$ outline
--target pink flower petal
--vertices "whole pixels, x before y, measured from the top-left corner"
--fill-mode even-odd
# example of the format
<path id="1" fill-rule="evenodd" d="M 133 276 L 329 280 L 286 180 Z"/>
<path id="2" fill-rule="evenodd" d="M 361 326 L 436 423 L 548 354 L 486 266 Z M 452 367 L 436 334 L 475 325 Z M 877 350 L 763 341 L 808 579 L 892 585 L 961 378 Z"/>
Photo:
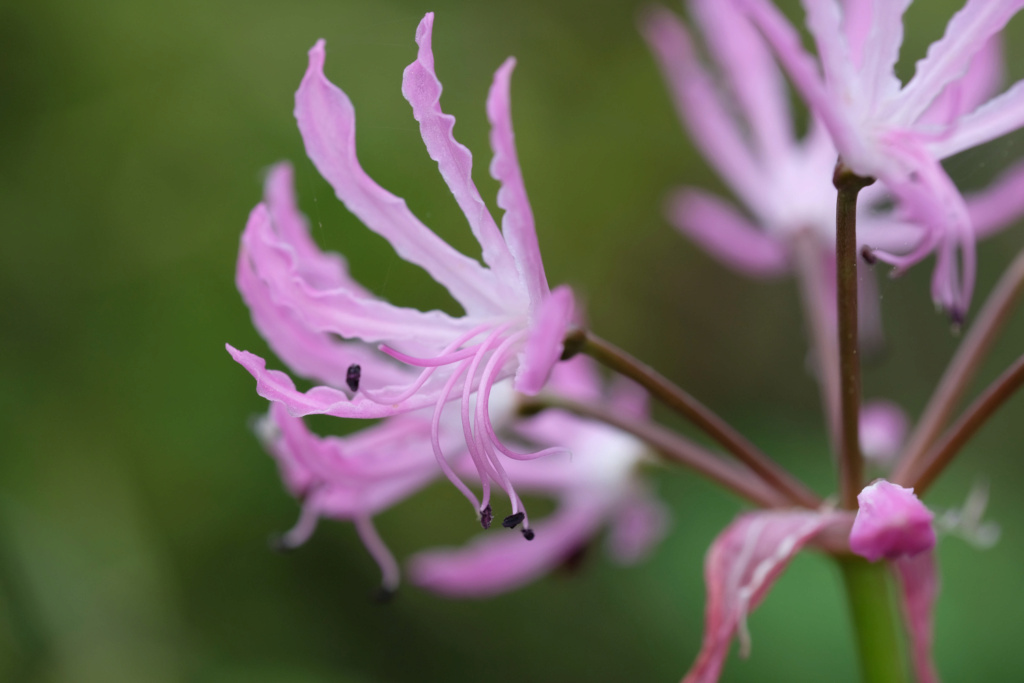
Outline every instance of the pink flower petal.
<path id="1" fill-rule="evenodd" d="M 1018 81 L 1009 89 L 955 122 L 951 133 L 929 143 L 928 148 L 937 158 L 945 158 L 965 150 L 995 139 L 1020 128 L 1024 123 L 1024 81 Z"/>
<path id="2" fill-rule="evenodd" d="M 749 638 L 746 634 L 746 619 L 749 613 L 760 604 L 775 581 L 798 551 L 814 536 L 831 524 L 841 522 L 845 517 L 844 513 L 800 510 L 777 510 L 749 513 L 741 516 L 731 524 L 716 538 L 705 559 L 705 579 L 708 593 L 703 644 L 696 662 L 682 683 L 714 683 L 718 680 L 734 634 L 740 629 L 741 655 L 745 656 L 749 646 Z"/>
<path id="3" fill-rule="evenodd" d="M 981 238 L 992 235 L 1017 222 L 1024 214 L 1024 161 L 1011 167 L 997 178 L 984 189 L 964 197 L 976 237 Z"/>
<path id="4" fill-rule="evenodd" d="M 996 95 L 1004 77 L 1004 60 L 1001 35 L 993 35 L 973 57 L 966 73 L 959 79 L 946 87 L 916 122 L 920 125 L 936 125 L 944 128 L 948 127 L 961 117 L 973 111 Z"/>
<path id="5" fill-rule="evenodd" d="M 494 156 L 490 165 L 490 173 L 501 185 L 497 197 L 497 205 L 505 211 L 502 220 L 502 232 L 514 259 L 522 280 L 526 285 L 532 307 L 536 306 L 549 292 L 548 285 L 538 244 L 531 205 L 527 196 L 515 145 L 511 116 L 510 81 L 516 60 L 509 58 L 496 72 L 487 98 L 486 109 L 491 128 L 490 141 Z"/>
<path id="6" fill-rule="evenodd" d="M 516 376 L 514 385 L 516 390 L 527 395 L 535 395 L 542 390 L 555 364 L 559 361 L 564 346 L 563 342 L 574 313 L 574 299 L 570 289 L 564 285 L 556 288 L 541 304 L 535 315 Z"/>
<path id="7" fill-rule="evenodd" d="M 536 537 L 528 543 L 517 533 L 497 529 L 475 538 L 463 548 L 425 551 L 412 556 L 407 571 L 411 582 L 432 591 L 454 598 L 483 598 L 509 591 L 531 582 L 558 567 L 587 545 L 604 520 L 605 512 L 600 501 L 582 498 L 562 504 L 557 511 L 534 526 Z"/>
<path id="8" fill-rule="evenodd" d="M 933 515 L 914 494 L 913 490 L 880 479 L 863 489 L 858 496 L 858 510 L 850 535 L 850 547 L 851 551 L 873 562 L 883 558 L 891 559 L 918 554 L 934 547 L 936 540 L 933 524 Z"/>
<path id="9" fill-rule="evenodd" d="M 903 85 L 894 72 L 903 40 L 903 15 L 913 0 L 891 0 L 886 2 L 872 2 L 872 25 L 863 49 L 863 60 L 860 68 L 861 76 L 870 92 L 866 94 L 872 104 L 882 102 L 898 94 Z"/>
<path id="10" fill-rule="evenodd" d="M 918 683 L 938 683 L 938 677 L 932 657 L 933 633 L 933 609 L 939 586 L 934 553 L 928 550 L 911 557 L 904 557 L 892 562 L 900 588 L 903 610 L 910 638 L 911 656 Z"/>
<path id="11" fill-rule="evenodd" d="M 789 271 L 788 256 L 785 247 L 778 241 L 759 230 L 729 204 L 709 193 L 693 188 L 688 188 L 677 192 L 670 198 L 667 209 L 668 219 L 675 227 L 725 264 L 744 274 L 759 277 L 776 277 Z"/>
<path id="12" fill-rule="evenodd" d="M 974 55 L 985 45 L 989 38 L 1000 31 L 1014 14 L 1024 6 L 1024 0 L 968 0 L 963 8 L 954 15 L 947 25 L 944 36 L 929 47 L 925 58 L 917 63 L 914 75 L 900 94 L 898 103 L 899 119 L 908 124 L 916 120 L 940 94 L 945 87 L 965 74 Z"/>
<path id="13" fill-rule="evenodd" d="M 653 8 L 642 18 L 641 29 L 662 70 L 680 118 L 703 155 L 728 185 L 747 205 L 760 208 L 769 203 L 756 159 L 753 155 L 721 94 L 710 76 L 701 65 L 685 27 L 673 13 L 663 8 Z"/>
<path id="14" fill-rule="evenodd" d="M 355 110 L 347 96 L 324 76 L 324 41 L 320 39 L 309 52 L 309 67 L 296 94 L 295 114 L 309 157 L 334 189 L 339 199 L 369 228 L 389 241 L 400 257 L 423 268 L 449 291 L 468 313 L 502 310 L 503 305 L 494 276 L 474 260 L 454 250 L 413 215 L 404 201 L 381 188 L 363 171 L 355 155 Z"/>
<path id="15" fill-rule="evenodd" d="M 405 69 L 402 86 L 403 95 L 412 106 L 415 118 L 420 124 L 421 134 L 431 159 L 437 162 L 441 174 L 467 219 L 475 237 L 482 247 L 484 261 L 496 273 L 499 284 L 517 282 L 511 253 L 472 180 L 472 155 L 466 147 L 455 140 L 453 133 L 455 117 L 443 113 L 440 104 L 442 86 L 435 73 L 431 41 L 434 13 L 425 14 L 417 30 L 416 39 L 419 49 L 416 60 Z"/>

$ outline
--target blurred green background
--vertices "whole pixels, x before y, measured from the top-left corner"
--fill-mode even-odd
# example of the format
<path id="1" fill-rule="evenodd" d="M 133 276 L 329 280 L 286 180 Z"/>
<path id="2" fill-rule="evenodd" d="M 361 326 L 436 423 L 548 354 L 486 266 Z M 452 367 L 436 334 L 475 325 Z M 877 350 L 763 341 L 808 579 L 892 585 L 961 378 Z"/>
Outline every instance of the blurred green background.
<path id="1" fill-rule="evenodd" d="M 595 553 L 575 575 L 557 575 L 493 601 L 449 602 L 407 585 L 387 607 L 371 602 L 379 574 L 349 525 L 325 522 L 309 544 L 286 557 L 269 552 L 266 538 L 291 526 L 298 511 L 246 424 L 265 407 L 247 373 L 229 360 L 224 342 L 265 354 L 232 282 L 239 235 L 268 165 L 284 158 L 296 163 L 299 194 L 323 245 L 346 252 L 355 273 L 373 291 L 403 305 L 452 308 L 443 291 L 350 217 L 306 159 L 290 110 L 310 45 L 327 38 L 327 74 L 349 93 L 358 111 L 360 156 L 367 171 L 453 244 L 472 253 L 470 233 L 423 147 L 400 86 L 402 68 L 415 57 L 414 31 L 425 10 L 436 10 L 435 53 L 447 111 L 457 116 L 456 135 L 476 153 L 476 181 L 493 208 L 484 102 L 492 71 L 510 54 L 520 60 L 512 85 L 517 141 L 550 281 L 574 285 L 596 331 L 649 361 L 696 394 L 824 493 L 833 485 L 793 282 L 752 282 L 727 271 L 672 231 L 659 214 L 665 192 L 681 182 L 722 189 L 681 131 L 634 20 L 643 2 L 496 2 L 192 0 L 0 3 L 0 524 L 0 679 L 14 681 L 255 683 L 353 681 L 671 681 L 680 678 L 697 654 L 703 617 L 702 557 L 715 534 L 741 509 L 734 499 L 682 472 L 657 472 L 656 486 L 675 511 L 673 532 L 646 564 L 623 570 Z M 959 504 L 979 476 L 992 480 L 991 516 L 1004 526 L 1001 544 L 982 553 L 953 538 L 940 544 L 943 590 L 937 617 L 937 660 L 946 680 L 1017 681 L 1024 666 L 1024 516 L 1021 399 L 1017 397 L 975 440 L 927 499 L 936 510 Z M 855 666 L 837 572 L 824 558 L 800 556 L 752 620 L 753 657 L 728 661 L 724 681 L 855 681 Z M 928 299 L 929 263 L 901 279 L 881 281 L 888 352 L 865 371 L 866 396 L 887 396 L 918 412 L 957 342 Z M 455 489 L 440 485 L 380 517 L 378 526 L 400 558 L 431 544 L 459 542 L 475 532 Z M 963 155 L 947 165 L 964 187 L 979 186 L 1022 152 L 1018 136 Z M 923 0 L 909 12 L 903 76 L 958 4 L 955 0 Z M 978 304 L 1009 259 L 1024 245 L 1024 225 L 981 246 Z M 981 373 L 987 381 L 1018 354 L 1024 340 L 1024 314 L 1017 315 Z M 1009 27 L 1009 76 L 1024 77 L 1024 21 Z M 348 428 L 321 418 L 318 429 Z"/>

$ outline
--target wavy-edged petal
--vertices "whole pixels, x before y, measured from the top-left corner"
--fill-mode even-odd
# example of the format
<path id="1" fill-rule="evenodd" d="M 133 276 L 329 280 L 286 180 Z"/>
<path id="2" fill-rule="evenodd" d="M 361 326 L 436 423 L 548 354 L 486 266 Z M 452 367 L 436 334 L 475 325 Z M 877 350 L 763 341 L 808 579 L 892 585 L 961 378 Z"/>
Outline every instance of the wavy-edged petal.
<path id="1" fill-rule="evenodd" d="M 532 209 L 526 192 L 515 144 L 511 115 L 510 80 L 515 64 L 514 58 L 508 58 L 496 72 L 487 97 L 486 110 L 491 129 L 490 139 L 493 155 L 489 172 L 501 185 L 496 199 L 498 207 L 504 211 L 502 219 L 502 233 L 526 287 L 532 307 L 536 306 L 548 293 L 549 289 L 539 248 Z"/>
<path id="2" fill-rule="evenodd" d="M 929 107 L 947 85 L 963 76 L 975 54 L 983 47 L 990 37 L 1002 30 L 1011 17 L 1024 6 L 1024 0 L 968 0 L 962 9 L 955 14 L 948 23 L 943 37 L 930 45 L 924 58 L 917 63 L 914 75 L 900 93 L 897 105 L 898 119 L 906 124 L 913 122 Z"/>
<path id="3" fill-rule="evenodd" d="M 775 277 L 788 272 L 790 265 L 787 251 L 783 244 L 759 230 L 732 206 L 723 200 L 709 193 L 693 188 L 687 188 L 675 193 L 669 200 L 666 211 L 668 220 L 679 230 L 725 264 L 745 274 L 760 277 Z"/>
<path id="4" fill-rule="evenodd" d="M 933 551 L 927 551 L 914 556 L 901 558 L 892 563 L 899 583 L 901 599 L 910 642 L 911 656 L 918 683 L 939 683 L 932 656 L 933 636 L 933 609 L 939 588 L 938 574 Z"/>
<path id="5" fill-rule="evenodd" d="M 740 630 L 741 654 L 745 656 L 749 646 L 749 637 L 746 632 L 746 616 L 760 604 L 775 581 L 798 551 L 817 534 L 833 523 L 840 523 L 845 517 L 844 513 L 801 510 L 776 510 L 750 513 L 741 516 L 727 527 L 714 541 L 705 559 L 705 574 L 707 601 L 703 645 L 696 662 L 682 683 L 714 683 L 718 680 L 734 634 Z"/>
<path id="6" fill-rule="evenodd" d="M 347 95 L 324 76 L 323 69 L 325 55 L 324 40 L 319 40 L 309 52 L 309 66 L 296 95 L 295 115 L 308 155 L 321 174 L 333 187 L 337 196 L 367 227 L 388 240 L 400 257 L 423 268 L 438 282 L 445 286 L 469 314 L 503 310 L 500 292 L 493 275 L 476 261 L 455 250 L 417 219 L 408 208 L 404 200 L 383 189 L 364 172 L 357 160 L 355 142 L 355 111 Z"/>
<path id="7" fill-rule="evenodd" d="M 998 232 L 1018 221 L 1024 214 L 1024 162 L 1016 164 L 999 176 L 984 189 L 966 196 L 965 201 L 976 237 L 981 238 L 989 236 Z"/>
<path id="8" fill-rule="evenodd" d="M 454 138 L 453 131 L 456 118 L 443 112 L 440 105 L 442 86 L 435 72 L 431 41 L 434 15 L 431 11 L 424 16 L 416 32 L 416 42 L 419 48 L 417 58 L 405 70 L 403 76 L 402 93 L 412 107 L 415 119 L 419 122 L 421 134 L 429 155 L 438 165 L 439 171 L 466 217 L 473 233 L 482 248 L 483 260 L 496 273 L 498 282 L 502 284 L 516 283 L 515 268 L 510 251 L 472 179 L 472 153 Z"/>
<path id="9" fill-rule="evenodd" d="M 861 75 L 869 91 L 869 101 L 873 104 L 883 102 L 899 94 L 902 84 L 894 72 L 903 40 L 903 15 L 913 0 L 891 0 L 884 2 L 861 2 L 872 6 L 872 19 L 871 28 L 864 45 L 862 61 L 860 68 Z"/>
<path id="10" fill-rule="evenodd" d="M 554 366 L 560 359 L 564 346 L 563 342 L 574 314 L 574 299 L 570 289 L 563 285 L 552 291 L 550 296 L 543 300 L 531 323 L 530 330 L 515 379 L 515 390 L 528 395 L 535 395 L 543 388 L 549 377 Z"/>
<path id="11" fill-rule="evenodd" d="M 980 50 L 974 55 L 966 72 L 961 78 L 948 85 L 917 120 L 916 124 L 923 127 L 934 125 L 941 129 L 955 131 L 955 127 L 950 128 L 951 124 L 961 117 L 973 111 L 996 95 L 1003 81 L 1004 73 L 1003 41 L 999 34 L 992 36 Z"/>
<path id="12" fill-rule="evenodd" d="M 271 214 L 265 205 L 260 204 L 250 214 L 243 236 L 240 258 L 249 260 L 254 270 L 266 284 L 274 301 L 296 312 L 307 326 L 314 331 L 336 334 L 347 339 L 357 338 L 367 342 L 387 341 L 393 344 L 404 341 L 439 347 L 479 322 L 464 318 L 455 319 L 440 311 L 422 312 L 416 309 L 397 307 L 381 300 L 367 297 L 358 289 L 354 291 L 345 286 L 326 290 L 316 289 L 301 276 L 301 267 L 292 245 L 281 240 L 275 230 Z"/>

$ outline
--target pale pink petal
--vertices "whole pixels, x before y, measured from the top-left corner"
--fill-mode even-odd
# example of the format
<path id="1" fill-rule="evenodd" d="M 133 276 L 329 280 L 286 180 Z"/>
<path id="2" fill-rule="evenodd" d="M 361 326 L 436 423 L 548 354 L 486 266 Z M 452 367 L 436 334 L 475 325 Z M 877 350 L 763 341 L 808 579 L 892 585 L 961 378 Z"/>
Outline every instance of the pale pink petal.
<path id="1" fill-rule="evenodd" d="M 248 259 L 259 277 L 266 283 L 273 301 L 292 310 L 312 331 L 332 333 L 348 339 L 357 338 L 367 342 L 387 341 L 391 344 L 399 344 L 404 340 L 441 347 L 477 322 L 466 318 L 455 319 L 439 311 L 423 312 L 409 308 L 401 308 L 344 287 L 324 290 L 315 289 L 300 276 L 297 256 L 290 244 L 281 241 L 275 232 L 269 211 L 261 204 L 252 211 L 243 234 L 241 259 Z"/>
<path id="2" fill-rule="evenodd" d="M 900 587 L 901 599 L 910 641 L 911 656 L 918 683 L 939 683 L 932 656 L 933 634 L 933 609 L 939 588 L 939 582 L 934 553 L 929 551 L 895 560 L 893 564 Z"/>
<path id="3" fill-rule="evenodd" d="M 374 349 L 358 342 L 340 342 L 328 334 L 309 329 L 292 309 L 274 303 L 264 282 L 257 277 L 243 249 L 236 274 L 236 284 L 251 314 L 254 326 L 278 357 L 298 375 L 339 388 L 345 386 L 349 367 L 354 363 L 366 370 L 366 378 L 359 383 L 364 389 L 374 389 L 411 382 L 415 377 L 403 366 L 390 362 Z"/>
<path id="4" fill-rule="evenodd" d="M 968 0 L 963 8 L 954 15 L 948 23 L 943 37 L 930 45 L 925 57 L 917 63 L 914 76 L 903 89 L 899 97 L 899 119 L 907 124 L 916 120 L 931 104 L 947 85 L 957 80 L 965 74 L 974 55 L 983 47 L 990 37 L 1002 30 L 1011 17 L 1024 5 L 1024 0 Z"/>
<path id="5" fill-rule="evenodd" d="M 1001 36 L 994 34 L 973 57 L 966 73 L 958 80 L 947 86 L 926 111 L 918 118 L 917 125 L 924 127 L 933 124 L 945 129 L 962 116 L 973 111 L 996 95 L 1004 75 L 1004 62 Z"/>
<path id="6" fill-rule="evenodd" d="M 903 15 L 913 0 L 888 0 L 884 2 L 861 2 L 872 5 L 872 18 L 871 29 L 863 50 L 860 74 L 868 91 L 866 95 L 871 103 L 879 103 L 898 94 L 903 85 L 894 72 L 903 40 Z"/>
<path id="7" fill-rule="evenodd" d="M 690 4 L 695 17 L 701 26 L 708 49 L 721 69 L 743 113 L 742 119 L 750 128 L 764 158 L 770 160 L 790 154 L 795 141 L 787 86 L 773 57 L 757 31 L 736 8 L 732 2 L 717 0 L 697 0 Z"/>
<path id="8" fill-rule="evenodd" d="M 421 134 L 431 159 L 437 162 L 441 174 L 467 219 L 473 233 L 483 250 L 483 259 L 496 273 L 500 283 L 516 283 L 515 268 L 510 252 L 472 179 L 472 155 L 466 147 L 455 140 L 453 133 L 456 118 L 443 112 L 440 105 L 442 86 L 435 73 L 431 39 L 434 16 L 432 12 L 426 14 L 417 29 L 416 40 L 419 47 L 417 59 L 406 68 L 403 76 L 402 93 L 413 109 L 415 119 L 419 122 Z"/>
<path id="9" fill-rule="evenodd" d="M 531 306 L 536 306 L 549 292 L 548 285 L 539 249 L 532 210 L 527 196 L 515 145 L 511 114 L 510 91 L 510 79 L 516 61 L 510 57 L 496 72 L 487 98 L 486 109 L 491 128 L 490 139 L 493 155 L 489 172 L 501 185 L 497 197 L 497 205 L 505 212 L 502 219 L 502 231 L 530 298 Z"/>
<path id="10" fill-rule="evenodd" d="M 783 244 L 762 232 L 730 205 L 711 194 L 694 188 L 689 188 L 677 192 L 670 198 L 666 211 L 668 219 L 674 226 L 723 263 L 745 274 L 760 277 L 776 277 L 789 271 L 788 254 Z"/>
<path id="11" fill-rule="evenodd" d="M 985 189 L 966 196 L 965 200 L 976 237 L 980 239 L 992 235 L 1017 222 L 1024 214 L 1024 163 L 1017 163 L 989 184 Z"/>
<path id="12" fill-rule="evenodd" d="M 735 0 L 748 14 L 764 35 L 796 88 L 829 131 L 837 148 L 847 164 L 870 164 L 871 156 L 845 109 L 851 104 L 849 99 L 843 99 L 835 93 L 843 92 L 847 98 L 851 95 L 845 91 L 851 84 L 845 81 L 832 83 L 827 87 L 820 74 L 817 60 L 803 49 L 801 36 L 769 0 Z M 833 55 L 831 72 L 841 79 L 849 78 L 852 71 L 852 61 L 846 49 L 839 49 L 845 39 L 840 36 L 834 39 L 842 42 L 829 49 L 829 54 Z M 822 6 L 815 10 L 824 33 L 839 35 L 836 7 Z M 827 42 L 823 36 L 816 36 L 816 43 Z M 832 0 L 813 0 L 817 3 L 828 2 Z M 843 59 L 849 61 L 844 67 Z"/>
<path id="13" fill-rule="evenodd" d="M 1014 84 L 1011 88 L 955 122 L 951 133 L 943 136 L 928 144 L 929 150 L 939 158 L 945 158 L 965 150 L 995 139 L 1020 128 L 1024 123 L 1024 79 Z"/>
<path id="14" fill-rule="evenodd" d="M 270 169 L 264 184 L 264 202 L 269 212 L 274 230 L 282 243 L 287 244 L 294 250 L 297 273 L 312 286 L 318 289 L 327 289 L 344 287 L 355 293 L 371 296 L 365 289 L 351 278 L 345 260 L 340 254 L 324 252 L 320 249 L 311 236 L 307 218 L 299 212 L 294 191 L 294 172 L 290 163 L 277 163 Z"/>
<path id="15" fill-rule="evenodd" d="M 705 576 L 707 595 L 704 637 L 700 654 L 682 683 L 714 683 L 718 681 L 734 634 L 740 630 L 741 655 L 745 656 L 749 647 L 749 637 L 746 632 L 746 619 L 750 612 L 760 604 L 775 581 L 798 551 L 813 537 L 831 524 L 839 524 L 845 517 L 843 513 L 802 510 L 777 510 L 749 513 L 741 516 L 727 527 L 714 541 L 705 559 Z"/>
<path id="16" fill-rule="evenodd" d="M 571 290 L 566 286 L 562 285 L 553 290 L 550 296 L 543 300 L 539 309 L 535 312 L 520 363 L 515 378 L 515 390 L 528 395 L 535 395 L 542 390 L 550 375 L 552 369 L 559 360 L 564 347 L 563 342 L 574 314 L 574 300 Z"/>
<path id="17" fill-rule="evenodd" d="M 469 313 L 502 310 L 503 304 L 493 276 L 476 261 L 454 250 L 413 215 L 403 200 L 380 187 L 363 171 L 356 157 L 354 109 L 346 94 L 324 77 L 324 41 L 320 39 L 309 52 L 309 67 L 296 94 L 295 114 L 309 157 L 334 189 L 339 199 L 369 228 L 389 241 L 400 257 L 423 268 L 438 282 L 445 286 L 452 295 Z"/>
<path id="18" fill-rule="evenodd" d="M 815 42 L 826 85 L 831 89 L 834 98 L 838 93 L 839 105 L 847 107 L 855 106 L 860 107 L 870 103 L 870 99 L 864 101 L 864 97 L 870 97 L 870 92 L 864 92 L 854 66 L 846 36 L 842 29 L 842 17 L 841 8 L 837 0 L 802 0 L 806 14 L 806 24 Z M 875 38 L 877 17 L 872 15 L 872 33 L 867 37 L 870 44 Z M 863 59 L 862 70 L 871 64 L 873 57 L 865 52 Z M 884 63 L 878 63 L 874 68 L 884 70 Z M 879 55 L 878 59 L 884 60 L 886 55 Z M 823 117 L 824 122 L 828 125 L 828 117 Z M 878 46 L 886 41 L 880 40 Z M 780 54 L 780 60 L 784 57 Z"/>
<path id="19" fill-rule="evenodd" d="M 862 0 L 842 0 L 843 32 L 847 39 L 853 64 L 859 69 L 863 61 L 864 47 L 872 28 L 873 2 Z"/>
<path id="20" fill-rule="evenodd" d="M 865 403 L 860 411 L 860 437 L 862 450 L 865 457 L 875 462 L 883 464 L 891 462 L 899 453 L 909 426 L 909 419 L 901 407 L 892 402 L 879 400 Z"/>
<path id="21" fill-rule="evenodd" d="M 391 416 L 433 405 L 439 394 L 439 390 L 422 391 L 399 403 L 384 404 L 365 398 L 360 393 L 351 399 L 341 390 L 325 386 L 314 387 L 305 393 L 297 390 L 291 378 L 283 372 L 267 369 L 265 360 L 249 352 L 238 350 L 228 344 L 226 348 L 235 360 L 247 370 L 257 381 L 257 393 L 265 399 L 284 404 L 292 416 L 302 416 L 314 414 L 326 414 L 339 417 L 360 418 L 379 418 Z"/>
<path id="22" fill-rule="evenodd" d="M 604 510 L 601 504 L 587 498 L 564 503 L 553 514 L 534 526 L 535 538 L 528 543 L 517 533 L 497 529 L 475 538 L 462 548 L 433 550 L 418 553 L 411 558 L 407 570 L 410 582 L 451 598 L 483 598 L 509 591 L 531 582 L 563 564 L 585 547 L 604 520 Z"/>
<path id="23" fill-rule="evenodd" d="M 936 540 L 933 524 L 933 515 L 914 494 L 913 490 L 879 479 L 862 490 L 858 496 L 858 510 L 850 535 L 850 550 L 873 562 L 883 558 L 891 559 L 918 554 L 934 547 Z"/>
<path id="24" fill-rule="evenodd" d="M 700 63 L 686 29 L 673 13 L 663 8 L 653 8 L 642 18 L 641 29 L 662 70 L 679 115 L 701 153 L 733 191 L 750 207 L 766 207 L 769 203 L 761 169 L 715 84 Z"/>

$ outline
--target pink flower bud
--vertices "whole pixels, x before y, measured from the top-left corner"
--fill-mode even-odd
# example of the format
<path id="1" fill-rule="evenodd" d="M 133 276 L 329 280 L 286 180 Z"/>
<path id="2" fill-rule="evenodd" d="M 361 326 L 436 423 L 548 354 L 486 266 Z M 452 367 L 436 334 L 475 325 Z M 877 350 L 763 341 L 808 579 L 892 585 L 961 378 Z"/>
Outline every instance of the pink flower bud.
<path id="1" fill-rule="evenodd" d="M 902 487 L 880 479 L 863 489 L 858 496 L 859 507 L 850 535 L 850 547 L 853 552 L 871 561 L 876 561 L 882 558 L 891 559 L 914 555 L 934 547 L 936 538 L 932 524 L 933 515 L 920 501 L 911 489 Z"/>

